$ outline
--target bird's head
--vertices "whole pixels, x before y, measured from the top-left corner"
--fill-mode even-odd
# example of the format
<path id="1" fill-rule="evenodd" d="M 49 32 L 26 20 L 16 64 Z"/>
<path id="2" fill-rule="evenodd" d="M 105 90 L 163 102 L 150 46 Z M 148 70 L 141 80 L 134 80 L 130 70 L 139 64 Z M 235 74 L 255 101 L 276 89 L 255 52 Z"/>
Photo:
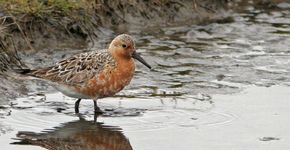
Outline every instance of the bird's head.
<path id="1" fill-rule="evenodd" d="M 109 47 L 109 51 L 115 56 L 117 57 L 121 57 L 125 59 L 129 59 L 133 58 L 137 60 L 146 66 L 150 69 L 151 69 L 151 67 L 136 51 L 135 47 L 135 43 L 133 39 L 130 35 L 124 34 L 120 34 L 122 35 L 119 35 L 115 38 L 114 38 Z"/>

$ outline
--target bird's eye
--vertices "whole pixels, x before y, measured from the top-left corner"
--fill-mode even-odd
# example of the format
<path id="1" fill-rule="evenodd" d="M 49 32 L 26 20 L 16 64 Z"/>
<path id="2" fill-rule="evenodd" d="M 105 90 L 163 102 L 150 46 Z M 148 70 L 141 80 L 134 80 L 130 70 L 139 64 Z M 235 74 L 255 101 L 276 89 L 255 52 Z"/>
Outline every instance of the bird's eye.
<path id="1" fill-rule="evenodd" d="M 127 48 L 127 45 L 123 44 L 122 45 L 123 48 Z"/>

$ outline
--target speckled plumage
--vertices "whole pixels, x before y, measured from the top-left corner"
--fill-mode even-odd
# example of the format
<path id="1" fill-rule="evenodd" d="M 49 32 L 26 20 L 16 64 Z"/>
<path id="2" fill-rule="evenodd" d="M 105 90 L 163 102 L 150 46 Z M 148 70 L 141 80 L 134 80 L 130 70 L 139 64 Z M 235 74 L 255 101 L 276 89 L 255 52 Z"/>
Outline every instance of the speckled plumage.
<path id="1" fill-rule="evenodd" d="M 83 86 L 81 85 L 85 83 L 85 81 L 92 78 L 103 70 L 106 65 L 108 65 L 112 67 L 116 67 L 116 62 L 112 55 L 106 50 L 96 50 L 96 51 L 78 54 L 63 60 L 57 63 L 53 66 L 46 68 L 34 70 L 29 73 L 29 75 L 47 80 L 61 84 L 76 86 Z"/>

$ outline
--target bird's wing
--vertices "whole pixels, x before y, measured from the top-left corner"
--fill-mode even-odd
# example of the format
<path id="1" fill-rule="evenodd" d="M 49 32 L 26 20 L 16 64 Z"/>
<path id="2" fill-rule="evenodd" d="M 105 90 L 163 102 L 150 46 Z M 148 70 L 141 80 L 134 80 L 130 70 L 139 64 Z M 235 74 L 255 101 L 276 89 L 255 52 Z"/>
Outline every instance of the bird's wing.
<path id="1" fill-rule="evenodd" d="M 28 75 L 47 80 L 68 85 L 80 85 L 86 81 L 87 80 L 93 78 L 93 77 L 104 69 L 105 65 L 115 65 L 115 61 L 111 54 L 107 51 L 104 50 L 100 51 L 96 51 L 85 53 L 78 54 L 57 63 L 53 66 L 47 68 L 32 70 L 31 72 L 27 73 Z"/>

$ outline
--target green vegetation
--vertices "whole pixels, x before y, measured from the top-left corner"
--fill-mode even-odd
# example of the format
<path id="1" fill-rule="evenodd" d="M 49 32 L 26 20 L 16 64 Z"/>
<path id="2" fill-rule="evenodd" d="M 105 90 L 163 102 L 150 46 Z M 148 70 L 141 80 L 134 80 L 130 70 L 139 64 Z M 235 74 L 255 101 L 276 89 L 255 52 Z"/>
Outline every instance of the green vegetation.
<path id="1" fill-rule="evenodd" d="M 91 11 L 94 3 L 94 1 L 90 0 L 8 0 L 10 1 L 4 0 L 0 0 L 0 9 L 6 13 L 13 14 L 13 15 L 22 14 L 28 14 L 36 16 L 40 16 L 47 15 L 54 13 L 63 13 L 67 14 L 76 11 L 80 10 Z"/>

